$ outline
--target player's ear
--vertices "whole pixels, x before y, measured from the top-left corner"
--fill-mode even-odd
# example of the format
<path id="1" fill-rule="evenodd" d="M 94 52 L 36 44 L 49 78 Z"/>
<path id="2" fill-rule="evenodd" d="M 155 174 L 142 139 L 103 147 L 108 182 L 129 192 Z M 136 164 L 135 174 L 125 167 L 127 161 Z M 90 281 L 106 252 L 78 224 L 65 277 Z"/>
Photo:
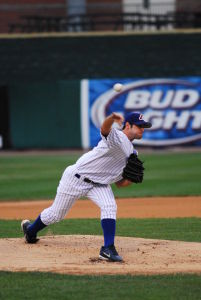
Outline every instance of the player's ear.
<path id="1" fill-rule="evenodd" d="M 131 126 L 129 122 L 126 122 L 125 126 L 126 124 L 126 128 L 130 128 Z"/>
<path id="2" fill-rule="evenodd" d="M 129 122 L 126 122 L 123 127 L 122 130 L 126 130 L 125 129 L 127 130 L 130 129 L 131 126 Z"/>

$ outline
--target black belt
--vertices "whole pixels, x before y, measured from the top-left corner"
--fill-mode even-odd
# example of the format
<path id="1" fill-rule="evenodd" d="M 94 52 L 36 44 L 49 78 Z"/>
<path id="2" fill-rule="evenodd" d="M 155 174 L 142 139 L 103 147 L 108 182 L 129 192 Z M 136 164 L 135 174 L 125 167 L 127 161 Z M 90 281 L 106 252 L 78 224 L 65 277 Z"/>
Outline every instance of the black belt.
<path id="1" fill-rule="evenodd" d="M 97 184 L 97 183 L 93 181 L 88 178 L 84 177 L 83 180 L 84 182 L 88 183 Z M 76 173 L 75 176 L 76 177 L 79 179 L 81 176 L 80 174 Z"/>

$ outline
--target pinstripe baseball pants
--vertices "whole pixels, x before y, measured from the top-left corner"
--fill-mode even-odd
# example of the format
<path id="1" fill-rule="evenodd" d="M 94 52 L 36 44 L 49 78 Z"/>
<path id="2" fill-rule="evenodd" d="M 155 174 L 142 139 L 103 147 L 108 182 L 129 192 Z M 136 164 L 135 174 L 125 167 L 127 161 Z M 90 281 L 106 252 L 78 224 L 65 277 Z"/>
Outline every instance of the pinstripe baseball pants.
<path id="1" fill-rule="evenodd" d="M 78 178 L 74 175 L 79 172 L 76 170 L 74 166 L 69 166 L 64 172 L 57 189 L 57 193 L 54 201 L 52 205 L 48 208 L 42 211 L 41 216 L 41 220 L 45 225 L 49 225 L 58 222 L 63 219 L 77 199 L 85 196 L 92 200 L 95 204 L 99 206 L 101 211 L 101 219 L 116 219 L 117 205 L 110 185 L 96 184 L 84 182 L 82 177 Z"/>

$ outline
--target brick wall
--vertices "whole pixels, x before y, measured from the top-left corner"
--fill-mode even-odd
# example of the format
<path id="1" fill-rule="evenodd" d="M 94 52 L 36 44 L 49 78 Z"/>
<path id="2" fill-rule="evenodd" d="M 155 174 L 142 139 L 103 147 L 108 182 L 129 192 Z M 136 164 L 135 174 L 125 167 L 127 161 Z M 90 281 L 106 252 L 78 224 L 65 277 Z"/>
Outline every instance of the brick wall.
<path id="1" fill-rule="evenodd" d="M 199 0 L 176 0 L 176 10 L 179 12 L 201 12 L 201 1 Z"/>
<path id="2" fill-rule="evenodd" d="M 104 0 L 100 1 L 96 0 L 87 0 L 86 5 L 87 3 L 87 13 L 98 14 L 111 14 L 115 13 L 117 14 L 122 13 L 123 10 L 122 5 L 122 0 Z M 96 26 L 96 30 L 113 30 L 114 26 L 115 25 L 111 24 L 108 23 L 107 25 L 103 25 L 101 24 Z M 109 18 L 105 17 L 105 18 L 101 20 L 109 21 L 113 19 Z M 123 27 L 121 26 L 117 29 L 122 29 Z"/>
<path id="3" fill-rule="evenodd" d="M 40 15 L 61 16 L 65 16 L 67 11 L 66 6 L 66 0 L 61 0 L 57 1 L 53 0 L 18 0 L 0 0 L 0 33 L 5 33 L 9 32 L 9 25 L 13 23 L 21 23 L 22 21 L 21 17 L 24 15 Z"/>
<path id="4" fill-rule="evenodd" d="M 23 23 L 21 17 L 25 15 L 34 15 L 41 16 L 39 15 L 48 16 L 66 16 L 68 8 L 67 7 L 67 0 L 61 0 L 58 1 L 54 0 L 0 0 L 0 33 L 5 33 L 9 32 L 10 24 L 17 23 Z M 105 0 L 101 1 L 95 0 L 86 0 L 86 13 L 122 13 L 122 0 Z M 96 30 L 112 29 L 113 27 L 112 25 L 102 26 L 96 26 Z M 75 4 L 76 7 L 76 1 Z"/>

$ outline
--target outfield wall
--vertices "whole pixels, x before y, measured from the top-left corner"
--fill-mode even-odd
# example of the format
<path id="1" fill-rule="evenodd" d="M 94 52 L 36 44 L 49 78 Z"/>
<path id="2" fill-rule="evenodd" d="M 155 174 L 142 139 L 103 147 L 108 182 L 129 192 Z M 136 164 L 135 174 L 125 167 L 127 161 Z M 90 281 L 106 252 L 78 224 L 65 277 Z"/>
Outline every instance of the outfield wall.
<path id="1" fill-rule="evenodd" d="M 147 34 L 97 34 L 69 35 L 13 36 L 0 36 L 0 63 L 1 67 L 0 78 L 0 86 L 8 86 L 9 102 L 9 129 L 10 135 L 9 140 L 11 148 L 79 148 L 82 144 L 82 122 L 80 114 L 80 79 L 110 78 L 114 79 L 135 78 L 171 78 L 185 76 L 201 76 L 201 32 L 186 32 Z"/>
<path id="2" fill-rule="evenodd" d="M 68 81 L 60 81 L 49 83 L 47 83 L 14 84 L 10 86 L 9 92 L 10 106 L 10 133 L 13 148 L 23 149 L 30 148 L 81 148 L 80 125 L 80 88 L 79 81 Z"/>
<path id="3" fill-rule="evenodd" d="M 201 75 L 201 33 L 183 33 L 140 34 L 104 35 L 95 36 L 91 35 L 82 36 L 77 35 L 55 36 L 39 37 L 39 36 L 27 38 L 23 37 L 19 38 L 0 38 L 0 63 L 1 67 L 0 78 L 0 85 L 19 82 L 38 82 L 90 78 L 112 78 L 145 77 L 196 76 Z"/>

